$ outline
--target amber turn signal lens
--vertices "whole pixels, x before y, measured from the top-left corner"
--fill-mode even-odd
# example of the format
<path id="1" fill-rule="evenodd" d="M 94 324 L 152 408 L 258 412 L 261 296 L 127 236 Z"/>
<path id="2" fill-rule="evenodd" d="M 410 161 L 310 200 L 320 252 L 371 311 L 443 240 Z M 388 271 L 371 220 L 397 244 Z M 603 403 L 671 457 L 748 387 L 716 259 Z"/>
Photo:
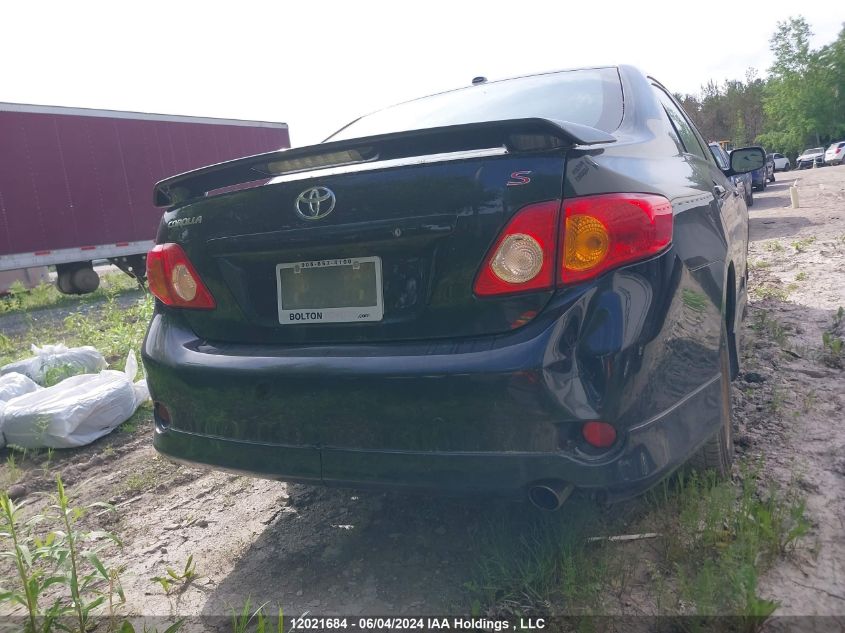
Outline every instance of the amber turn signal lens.
<path id="1" fill-rule="evenodd" d="M 606 227 L 596 218 L 585 215 L 575 215 L 566 218 L 564 248 L 564 261 L 566 268 L 576 271 L 588 270 L 600 264 L 605 258 L 609 249 L 609 236 Z"/>

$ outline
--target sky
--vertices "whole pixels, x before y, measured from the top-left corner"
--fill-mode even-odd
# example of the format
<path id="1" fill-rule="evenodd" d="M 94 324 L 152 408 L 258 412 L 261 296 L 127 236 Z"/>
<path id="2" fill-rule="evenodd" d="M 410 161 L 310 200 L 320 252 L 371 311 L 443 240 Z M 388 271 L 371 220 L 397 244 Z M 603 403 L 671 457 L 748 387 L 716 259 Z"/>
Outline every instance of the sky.
<path id="1" fill-rule="evenodd" d="M 404 100 L 470 84 L 475 75 L 495 79 L 571 67 L 624 63 L 637 65 L 675 92 L 696 93 L 708 80 L 741 79 L 749 66 L 764 74 L 772 61 L 768 42 L 778 22 L 801 13 L 812 26 L 814 48 L 833 41 L 845 22 L 845 4 L 828 0 L 798 3 L 793 0 L 710 0 L 662 2 L 599 0 L 588 2 L 497 0 L 393 0 L 234 2 L 171 0 L 89 2 L 0 0 L 0 102 L 26 103 L 288 122 L 293 146 L 316 143 L 358 116 Z"/>

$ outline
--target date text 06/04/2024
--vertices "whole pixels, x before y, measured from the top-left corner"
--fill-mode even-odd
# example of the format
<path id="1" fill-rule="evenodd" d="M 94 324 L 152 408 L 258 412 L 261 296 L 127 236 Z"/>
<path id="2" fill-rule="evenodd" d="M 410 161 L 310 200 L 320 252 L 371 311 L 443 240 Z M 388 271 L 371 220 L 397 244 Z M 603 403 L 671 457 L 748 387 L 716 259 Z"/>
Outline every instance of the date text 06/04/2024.
<path id="1" fill-rule="evenodd" d="M 521 618 L 517 621 L 497 620 L 482 618 L 440 617 L 368 617 L 360 618 L 299 616 L 291 619 L 291 630 L 302 630 L 321 631 L 355 629 L 365 631 L 410 631 L 455 630 L 473 631 L 478 630 L 498 631 L 511 630 L 541 630 L 545 628 L 545 619 Z"/>

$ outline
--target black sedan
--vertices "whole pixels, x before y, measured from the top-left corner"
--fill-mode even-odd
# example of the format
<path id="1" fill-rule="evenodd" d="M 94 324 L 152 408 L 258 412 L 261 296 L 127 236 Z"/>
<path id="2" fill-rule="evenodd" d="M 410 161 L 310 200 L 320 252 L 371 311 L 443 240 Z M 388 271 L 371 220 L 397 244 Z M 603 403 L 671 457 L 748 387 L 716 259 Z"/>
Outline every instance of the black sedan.
<path id="1" fill-rule="evenodd" d="M 761 149 L 734 150 L 724 171 L 667 88 L 632 67 L 622 66 L 556 72 L 474 85 L 401 104 L 355 120 L 321 144 L 240 159 L 169 178 L 156 186 L 155 203 L 167 207 L 147 263 L 149 287 L 158 300 L 142 350 L 154 407 L 156 450 L 176 459 L 283 480 L 335 485 L 523 496 L 544 508 L 556 508 L 575 487 L 609 501 L 641 492 L 687 461 L 725 474 L 733 456 L 729 380 L 738 373 L 739 326 L 746 303 L 748 212 L 729 177 L 764 165 Z"/>

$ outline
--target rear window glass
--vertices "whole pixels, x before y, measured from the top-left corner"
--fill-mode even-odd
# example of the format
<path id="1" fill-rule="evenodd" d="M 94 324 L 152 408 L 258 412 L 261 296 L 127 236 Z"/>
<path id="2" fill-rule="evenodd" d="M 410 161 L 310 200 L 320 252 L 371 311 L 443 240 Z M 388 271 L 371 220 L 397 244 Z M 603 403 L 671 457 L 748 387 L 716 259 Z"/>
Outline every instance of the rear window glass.
<path id="1" fill-rule="evenodd" d="M 622 91 L 618 72 L 615 67 L 557 72 L 487 83 L 438 94 L 399 104 L 363 117 L 339 131 L 328 139 L 334 141 L 402 131 L 480 122 L 533 117 L 562 120 L 589 126 L 610 132 L 619 126 L 622 116 Z"/>

